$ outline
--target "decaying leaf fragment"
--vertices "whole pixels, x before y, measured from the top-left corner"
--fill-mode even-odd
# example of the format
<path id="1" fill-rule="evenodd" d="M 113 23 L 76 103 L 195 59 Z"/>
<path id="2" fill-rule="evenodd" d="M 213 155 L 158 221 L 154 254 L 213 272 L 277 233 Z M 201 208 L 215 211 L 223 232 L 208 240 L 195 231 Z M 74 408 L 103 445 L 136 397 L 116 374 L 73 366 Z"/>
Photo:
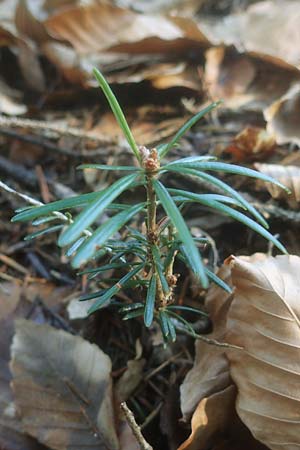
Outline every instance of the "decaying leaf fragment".
<path id="1" fill-rule="evenodd" d="M 225 150 L 226 153 L 230 153 L 235 161 L 250 161 L 257 160 L 261 158 L 264 158 L 269 155 L 274 151 L 276 144 L 275 138 L 267 132 L 264 128 L 254 127 L 248 126 L 239 133 L 235 137 L 233 141 Z"/>
<path id="2" fill-rule="evenodd" d="M 291 165 L 286 166 L 277 164 L 264 164 L 256 163 L 255 168 L 261 172 L 272 177 L 290 189 L 291 192 L 289 196 L 284 190 L 280 189 L 275 185 L 270 183 L 264 183 L 272 196 L 272 197 L 276 199 L 283 198 L 287 201 L 290 207 L 295 208 L 299 208 L 300 196 L 300 167 Z"/>
<path id="3" fill-rule="evenodd" d="M 61 450 L 90 449 L 117 450 L 119 446 L 115 429 L 111 393 L 111 381 L 110 377 L 111 363 L 109 359 L 98 347 L 85 341 L 81 338 L 53 328 L 47 325 L 42 326 L 26 320 L 18 320 L 16 324 L 16 332 L 11 349 L 12 353 L 11 369 L 13 374 L 13 385 L 16 406 L 20 412 L 23 426 L 26 432 L 53 449 Z"/>
<path id="4" fill-rule="evenodd" d="M 298 450 L 300 445 L 300 278 L 300 257 L 286 255 L 249 261 L 231 256 L 226 262 L 231 268 L 233 284 L 236 288 L 234 298 L 227 316 L 227 332 L 226 339 L 228 343 L 240 346 L 245 350 L 226 349 L 226 353 L 230 364 L 230 374 L 238 389 L 236 408 L 238 415 L 257 439 L 273 450 Z"/>

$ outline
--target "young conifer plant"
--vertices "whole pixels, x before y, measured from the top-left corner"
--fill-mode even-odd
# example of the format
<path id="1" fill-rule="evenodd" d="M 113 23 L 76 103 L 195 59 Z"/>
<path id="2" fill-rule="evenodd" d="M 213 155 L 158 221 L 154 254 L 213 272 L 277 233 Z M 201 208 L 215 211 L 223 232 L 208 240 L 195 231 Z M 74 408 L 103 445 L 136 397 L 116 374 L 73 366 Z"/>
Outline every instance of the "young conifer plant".
<path id="1" fill-rule="evenodd" d="M 98 192 L 93 192 L 39 206 L 32 206 L 18 210 L 12 220 L 16 222 L 31 221 L 33 225 L 46 227 L 26 237 L 31 239 L 46 233 L 60 231 L 58 246 L 66 248 L 66 255 L 71 258 L 73 268 L 81 268 L 89 262 L 93 262 L 93 267 L 80 272 L 94 278 L 112 269 L 118 269 L 122 275 L 119 280 L 111 279 L 105 280 L 110 287 L 93 292 L 81 298 L 81 301 L 96 299 L 88 312 L 92 313 L 111 304 L 118 307 L 125 320 L 142 316 L 146 327 L 150 327 L 154 320 L 159 322 L 165 341 L 176 341 L 176 329 L 183 329 L 190 334 L 194 334 L 193 328 L 183 315 L 187 311 L 203 314 L 201 310 L 176 304 L 176 294 L 177 276 L 173 270 L 175 259 L 179 257 L 194 274 L 204 289 L 208 288 L 210 280 L 229 292 L 229 287 L 211 271 L 204 264 L 199 247 L 206 240 L 193 237 L 181 213 L 182 206 L 187 203 L 194 202 L 231 217 L 263 236 L 282 252 L 287 253 L 284 247 L 268 230 L 268 225 L 260 213 L 235 190 L 210 173 L 221 172 L 246 176 L 273 183 L 286 190 L 283 185 L 268 176 L 253 170 L 235 165 L 219 162 L 213 156 L 192 156 L 169 162 L 164 162 L 166 156 L 188 130 L 205 115 L 217 107 L 218 103 L 213 103 L 202 110 L 182 126 L 171 141 L 152 149 L 137 145 L 120 106 L 110 87 L 101 73 L 95 69 L 94 74 L 137 161 L 137 166 L 112 166 L 100 164 L 82 164 L 79 169 L 90 168 L 106 171 L 123 171 L 127 173 L 108 187 Z M 202 194 L 166 187 L 160 177 L 167 172 L 186 174 L 200 179 L 220 189 L 224 195 L 208 193 Z M 125 192 L 141 186 L 145 188 L 145 200 L 136 204 L 116 203 L 116 199 Z M 137 288 L 144 296 L 138 295 L 139 300 L 124 304 L 116 300 L 115 296 L 123 289 L 130 289 L 133 294 Z M 140 230 L 130 226 L 131 220 L 142 217 L 146 225 Z M 94 224 L 104 212 L 110 217 L 99 226 Z M 81 212 L 72 217 L 71 210 L 81 208 Z M 116 233 L 127 230 L 120 239 L 116 238 Z M 238 210 L 247 211 L 254 219 Z"/>

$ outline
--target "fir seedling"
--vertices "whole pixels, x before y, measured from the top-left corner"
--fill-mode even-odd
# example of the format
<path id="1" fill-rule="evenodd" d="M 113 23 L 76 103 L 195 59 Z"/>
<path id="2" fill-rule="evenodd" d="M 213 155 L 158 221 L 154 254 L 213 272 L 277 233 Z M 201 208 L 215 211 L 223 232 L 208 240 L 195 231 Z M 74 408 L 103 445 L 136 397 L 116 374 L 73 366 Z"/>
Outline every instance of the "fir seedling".
<path id="1" fill-rule="evenodd" d="M 199 250 L 199 239 L 194 238 L 181 212 L 183 204 L 194 202 L 229 216 L 251 228 L 271 242 L 281 251 L 286 253 L 285 247 L 267 230 L 268 225 L 259 212 L 231 187 L 210 173 L 217 172 L 236 174 L 259 179 L 276 184 L 285 190 L 283 185 L 268 176 L 250 169 L 217 161 L 212 156 L 194 156 L 164 163 L 164 159 L 172 148 L 177 145 L 179 140 L 198 120 L 218 106 L 218 103 L 213 103 L 198 113 L 181 128 L 170 142 L 151 149 L 137 145 L 118 102 L 102 74 L 95 68 L 94 73 L 137 161 L 137 166 L 112 166 L 100 164 L 81 164 L 80 169 L 89 168 L 105 170 L 124 171 L 128 173 L 103 190 L 86 194 L 40 206 L 34 206 L 18 211 L 12 220 L 15 222 L 30 221 L 37 226 L 42 224 L 45 228 L 25 238 L 30 239 L 45 233 L 61 231 L 58 241 L 59 247 L 64 247 L 73 267 L 77 269 L 92 261 L 98 263 L 98 268 L 87 268 L 84 272 L 90 279 L 112 269 L 118 270 L 123 274 L 119 280 L 111 279 L 106 281 L 112 286 L 91 293 L 81 298 L 81 301 L 95 299 L 88 312 L 92 313 L 111 304 L 118 307 L 125 320 L 137 317 L 143 318 L 146 327 L 150 327 L 154 320 L 159 322 L 165 341 L 174 341 L 176 337 L 176 328 L 184 329 L 190 334 L 194 333 L 190 323 L 179 313 L 190 312 L 204 314 L 202 311 L 182 305 L 176 305 L 176 294 L 177 276 L 174 272 L 174 261 L 180 258 L 194 274 L 199 283 L 204 289 L 208 288 L 210 280 L 229 292 L 229 287 L 205 266 Z M 164 185 L 161 176 L 168 172 L 193 175 L 222 190 L 225 195 L 213 194 L 200 194 L 178 189 L 171 189 Z M 145 198 L 143 202 L 135 204 L 115 203 L 116 199 L 125 192 L 141 186 L 145 188 Z M 123 304 L 115 300 L 115 296 L 123 289 L 132 289 L 132 304 Z M 137 217 L 146 223 L 146 233 L 130 226 L 130 222 Z M 103 224 L 97 227 L 94 223 L 105 211 L 109 217 Z M 126 238 L 118 240 L 114 237 L 120 231 L 127 226 Z M 81 208 L 81 212 L 73 218 L 70 211 Z M 134 292 L 139 289 L 138 301 L 134 301 Z M 253 219 L 238 210 L 239 208 L 252 215 Z M 141 291 L 144 295 L 141 301 Z"/>

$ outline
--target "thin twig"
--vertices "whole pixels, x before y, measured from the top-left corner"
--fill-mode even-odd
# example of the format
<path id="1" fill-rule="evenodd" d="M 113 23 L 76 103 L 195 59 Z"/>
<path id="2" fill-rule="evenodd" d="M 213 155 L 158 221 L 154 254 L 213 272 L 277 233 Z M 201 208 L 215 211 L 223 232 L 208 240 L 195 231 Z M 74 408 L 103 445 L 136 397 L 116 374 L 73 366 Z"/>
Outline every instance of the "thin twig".
<path id="1" fill-rule="evenodd" d="M 195 339 L 200 340 L 206 343 L 206 344 L 215 346 L 223 348 L 238 350 L 244 350 L 244 348 L 239 346 L 233 345 L 225 342 L 221 342 L 214 339 L 208 338 L 205 336 L 190 332 L 190 331 L 182 327 L 176 327 L 177 330 L 182 332 L 194 338 Z"/>
<path id="2" fill-rule="evenodd" d="M 120 404 L 120 407 L 122 411 L 123 412 L 127 422 L 135 437 L 139 445 L 141 450 L 153 450 L 153 447 L 149 444 L 147 442 L 143 436 L 140 429 L 135 420 L 134 416 L 132 412 L 128 407 L 125 401 Z"/>
<path id="3" fill-rule="evenodd" d="M 140 428 L 142 430 L 151 423 L 151 422 L 159 413 L 163 405 L 163 401 L 161 401 L 151 412 L 147 417 L 143 423 Z"/>
<path id="4" fill-rule="evenodd" d="M 17 191 L 10 187 L 0 180 L 0 187 L 5 190 L 5 191 L 13 194 L 21 198 L 30 204 L 34 205 L 35 206 L 43 206 L 43 203 L 25 194 L 17 192 Z"/>
<path id="5" fill-rule="evenodd" d="M 7 185 L 3 182 L 0 179 L 0 188 L 2 188 L 6 191 L 15 195 L 23 199 L 27 202 L 35 206 L 42 206 L 45 204 L 25 194 L 20 193 Z M 64 222 L 69 223 L 67 224 L 72 224 L 74 221 L 64 214 L 58 211 L 56 211 L 52 213 L 52 214 Z M 92 232 L 87 229 L 83 231 L 83 234 L 87 236 L 91 236 Z"/>
<path id="6" fill-rule="evenodd" d="M 48 150 L 70 157 L 75 158 L 91 158 L 95 157 L 100 156 L 101 158 L 109 156 L 113 154 L 116 155 L 117 153 L 126 154 L 130 154 L 132 153 L 129 147 L 125 142 L 115 143 L 113 140 L 106 143 L 99 141 L 98 145 L 96 149 L 81 149 L 78 151 L 71 148 L 67 148 L 59 146 L 48 139 L 44 135 L 30 134 L 30 135 L 18 132 L 13 130 L 5 129 L 0 127 L 0 134 L 12 138 L 25 142 L 40 146 Z"/>
<path id="7" fill-rule="evenodd" d="M 209 345 L 213 345 L 219 347 L 228 348 L 226 349 L 244 350 L 244 348 L 239 346 L 234 345 L 223 342 L 220 342 L 214 339 L 208 338 L 202 335 L 195 334 L 194 336 L 192 333 L 190 335 L 194 337 L 194 338 L 202 341 L 208 344 Z"/>
<path id="8" fill-rule="evenodd" d="M 113 139 L 103 135 L 99 136 L 89 132 L 86 132 L 78 128 L 66 126 L 63 126 L 59 124 L 52 123 L 48 121 L 39 121 L 25 118 L 9 117 L 4 116 L 0 115 L 0 127 L 17 128 L 26 128 L 34 130 L 43 130 L 48 132 L 52 132 L 56 133 L 60 135 L 67 135 L 83 139 L 87 139 L 95 141 L 95 142 L 108 144 L 117 143 Z"/>
<path id="9" fill-rule="evenodd" d="M 41 146 L 51 151 L 55 151 L 64 155 L 77 158 L 84 157 L 106 156 L 113 153 L 116 153 L 116 149 L 123 153 L 131 153 L 128 145 L 121 139 L 117 139 L 111 136 L 95 134 L 78 128 L 66 126 L 60 124 L 47 121 L 41 121 L 24 118 L 12 117 L 7 117 L 0 114 L 0 134 L 4 135 L 37 145 Z M 61 136 L 71 136 L 78 139 L 92 141 L 98 145 L 98 149 L 83 149 L 78 152 L 71 149 L 60 147 L 46 138 L 57 138 Z M 14 128 L 25 128 L 30 130 L 34 133 L 39 133 L 38 135 L 34 134 L 30 135 L 18 133 Z M 56 136 L 51 136 L 51 134 L 56 134 Z"/>
<path id="10" fill-rule="evenodd" d="M 146 375 L 144 377 L 144 381 L 147 381 L 159 372 L 164 368 L 174 361 L 180 356 L 181 356 L 183 352 L 181 351 L 174 355 L 173 355 L 168 359 L 162 363 L 162 364 L 151 371 Z"/>

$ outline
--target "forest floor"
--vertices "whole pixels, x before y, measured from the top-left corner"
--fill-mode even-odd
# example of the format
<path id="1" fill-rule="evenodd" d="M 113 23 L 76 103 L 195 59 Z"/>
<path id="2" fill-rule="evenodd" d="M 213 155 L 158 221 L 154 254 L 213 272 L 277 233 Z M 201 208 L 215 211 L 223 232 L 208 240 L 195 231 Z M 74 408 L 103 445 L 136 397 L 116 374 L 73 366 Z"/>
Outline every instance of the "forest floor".
<path id="1" fill-rule="evenodd" d="M 87 317 L 87 306 L 77 301 L 81 295 L 95 289 L 95 281 L 76 274 L 56 242 L 58 233 L 46 234 L 34 240 L 23 239 L 37 229 L 31 224 L 10 222 L 15 210 L 26 205 L 25 199 L 7 190 L 7 186 L 44 203 L 102 189 L 118 178 L 119 173 L 75 169 L 81 163 L 98 163 L 112 165 L 133 165 L 134 161 L 123 136 L 92 74 L 92 67 L 99 67 L 120 101 L 137 142 L 150 148 L 169 140 L 186 120 L 212 101 L 222 99 L 224 104 L 197 124 L 168 156 L 213 155 L 223 161 L 246 166 L 272 176 L 292 189 L 290 197 L 262 182 L 239 176 L 221 175 L 268 220 L 272 234 L 277 236 L 291 254 L 299 255 L 300 143 L 299 109 L 300 101 L 300 36 L 296 26 L 300 13 L 299 2 L 286 1 L 285 11 L 279 14 L 280 2 L 225 1 L 124 1 L 107 3 L 91 1 L 82 6 L 75 0 L 34 2 L 13 0 L 0 2 L 0 146 L 1 204 L 0 227 L 0 448 L 7 450 L 98 448 L 131 450 L 139 448 L 117 406 L 125 399 L 145 438 L 154 449 L 231 449 L 239 446 L 222 429 L 200 440 L 196 435 L 184 444 L 190 433 L 193 408 L 181 419 L 188 407 L 181 404 L 180 389 L 195 359 L 194 339 L 181 334 L 176 342 L 164 348 L 160 332 L 156 327 L 146 331 L 139 319 L 125 321 L 111 307 Z M 216 272 L 229 255 L 278 254 L 271 244 L 244 225 L 202 207 L 191 206 L 183 211 L 194 236 L 207 236 L 211 245 L 204 259 Z M 98 427 L 86 438 L 82 419 L 75 419 L 79 429 L 64 426 L 74 405 L 68 396 L 65 405 L 62 385 L 73 369 L 83 379 L 68 388 L 78 400 L 83 417 L 100 411 L 91 398 L 80 398 L 81 383 L 93 383 L 86 372 L 94 351 L 91 342 L 110 358 L 99 361 L 103 376 L 100 398 L 108 404 Z M 205 306 L 206 294 L 194 281 L 190 273 L 183 272 L 177 294 L 180 304 Z M 165 178 L 169 186 L 207 193 L 208 186 L 194 178 L 181 176 Z M 212 331 L 212 322 L 206 317 L 192 324 L 198 333 L 206 335 Z M 36 392 L 30 399 L 16 380 L 20 375 Z M 45 367 L 39 359 L 43 347 L 48 372 L 40 377 L 36 373 Z M 15 332 L 15 319 L 25 319 L 45 328 L 37 329 L 19 321 Z M 249 437 L 248 448 L 257 449 L 266 447 Z M 29 411 L 35 402 L 41 411 L 40 418 Z M 116 418 L 116 431 L 110 432 L 112 409 Z M 52 328 L 66 332 L 59 341 Z M 133 292 L 126 292 L 119 299 L 126 302 Z M 11 361 L 10 346 L 14 335 L 14 356 Z M 62 373 L 51 374 L 52 362 Z M 51 408 L 59 412 L 59 420 L 50 414 Z M 89 439 L 98 433 L 102 438 L 93 442 Z M 134 195 L 126 201 L 135 203 Z"/>

